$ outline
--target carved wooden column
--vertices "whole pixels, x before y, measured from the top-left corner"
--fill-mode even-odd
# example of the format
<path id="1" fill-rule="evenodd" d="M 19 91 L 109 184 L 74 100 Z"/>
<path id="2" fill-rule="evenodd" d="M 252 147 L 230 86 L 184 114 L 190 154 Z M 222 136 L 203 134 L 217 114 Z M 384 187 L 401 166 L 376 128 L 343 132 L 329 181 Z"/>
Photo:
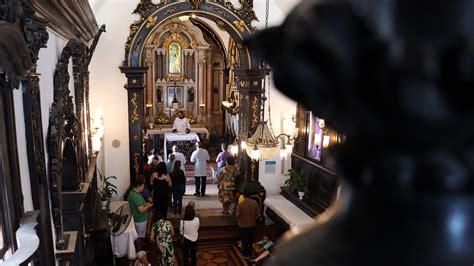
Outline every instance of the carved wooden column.
<path id="1" fill-rule="evenodd" d="M 268 74 L 268 70 L 254 69 L 238 69 L 234 71 L 237 88 L 240 95 L 239 124 L 239 133 L 245 133 L 247 131 L 254 132 L 260 121 L 261 116 L 262 90 L 262 83 L 266 74 Z M 257 232 L 262 232 L 264 225 L 264 218 L 263 214 L 264 208 L 264 201 L 266 197 L 266 192 L 263 186 L 258 181 L 258 161 L 253 161 L 244 151 L 240 151 L 238 160 L 241 171 L 246 179 L 240 189 L 246 190 L 250 192 L 252 198 L 258 203 L 260 216 L 257 220 Z"/>
<path id="2" fill-rule="evenodd" d="M 37 75 L 30 74 L 22 83 L 23 97 L 23 104 L 25 120 L 25 131 L 27 147 L 27 157 L 29 169 L 33 205 L 35 210 L 42 210 L 39 219 L 38 233 L 41 245 L 39 255 L 35 260 L 39 260 L 46 265 L 54 264 L 54 252 L 52 234 L 49 198 L 49 187 L 46 170 L 44 148 L 41 107 L 40 96 L 39 79 Z"/>
<path id="3" fill-rule="evenodd" d="M 144 102 L 145 74 L 147 71 L 147 67 L 132 67 L 122 66 L 120 68 L 121 72 L 125 74 L 127 78 L 127 83 L 124 88 L 128 91 L 128 108 L 129 130 L 129 144 L 130 174 L 131 179 L 135 178 L 138 174 L 142 172 L 143 165 L 142 144 L 142 132 L 144 112 Z"/>
<path id="4" fill-rule="evenodd" d="M 236 69 L 235 72 L 236 85 L 240 95 L 239 124 L 239 134 L 246 133 L 247 131 L 254 132 L 258 125 L 261 117 L 262 91 L 262 85 L 265 75 L 265 71 L 258 69 Z M 243 152 L 239 152 L 239 160 L 241 167 L 242 173 L 245 173 L 247 180 L 258 180 L 258 162 L 252 162 L 250 158 Z"/>

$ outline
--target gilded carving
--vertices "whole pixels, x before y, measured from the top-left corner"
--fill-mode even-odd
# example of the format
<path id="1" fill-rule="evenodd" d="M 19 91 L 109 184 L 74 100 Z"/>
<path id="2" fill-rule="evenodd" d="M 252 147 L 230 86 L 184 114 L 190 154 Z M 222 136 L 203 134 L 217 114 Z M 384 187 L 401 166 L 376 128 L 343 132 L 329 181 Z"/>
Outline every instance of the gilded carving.
<path id="1" fill-rule="evenodd" d="M 139 154 L 135 152 L 133 155 L 133 167 L 135 172 L 135 176 L 138 176 L 139 170 L 139 164 L 138 162 Z"/>
<path id="2" fill-rule="evenodd" d="M 239 8 L 235 8 L 231 2 L 226 0 L 216 0 L 212 1 L 200 0 L 174 1 L 163 0 L 155 4 L 150 0 L 141 0 L 137 7 L 133 12 L 134 14 L 138 14 L 141 18 L 130 25 L 130 33 L 125 44 L 125 60 L 124 64 L 130 64 L 130 51 L 139 52 L 140 48 L 143 44 L 137 35 L 138 31 L 142 28 L 147 30 L 155 26 L 157 22 L 165 19 L 183 10 L 189 10 L 189 7 L 184 6 L 183 4 L 190 5 L 194 10 L 201 9 L 206 9 L 209 7 L 204 8 L 202 5 L 208 5 L 212 4 L 208 11 L 220 17 L 217 21 L 219 27 L 224 28 L 223 21 L 228 21 L 230 22 L 235 29 L 240 32 L 246 32 L 254 33 L 256 30 L 251 24 L 253 20 L 258 20 L 253 9 L 253 0 L 239 0 L 240 6 Z M 165 10 L 162 16 L 153 16 L 159 10 Z M 238 19 L 234 21 L 229 21 L 234 16 Z M 233 16 L 228 15 L 233 13 Z"/>
<path id="3" fill-rule="evenodd" d="M 255 87 L 258 87 L 259 83 L 258 81 L 253 81 L 252 85 Z"/>
<path id="4" fill-rule="evenodd" d="M 221 8 L 214 8 L 214 12 L 215 11 L 223 17 L 228 18 L 229 18 L 229 17 L 226 12 L 227 11 L 225 11 Z"/>
<path id="5" fill-rule="evenodd" d="M 163 43 L 162 47 L 167 48 L 168 48 L 171 42 L 177 42 L 181 45 L 183 49 L 187 49 L 189 48 L 189 44 L 187 42 L 180 33 L 175 32 L 173 33 L 163 41 Z"/>
<path id="6" fill-rule="evenodd" d="M 192 9 L 197 10 L 195 9 L 199 9 L 201 5 L 206 1 L 204 0 L 188 0 L 188 2 L 192 5 Z"/>
<path id="7" fill-rule="evenodd" d="M 131 102 L 131 107 L 132 111 L 131 118 L 131 124 L 133 124 L 138 121 L 139 121 L 138 106 L 137 97 L 137 93 L 135 92 L 133 92 Z"/>
<path id="8" fill-rule="evenodd" d="M 170 9 L 169 7 L 165 13 L 165 15 L 168 15 L 176 13 L 181 8 L 177 7 L 171 7 Z"/>
<path id="9" fill-rule="evenodd" d="M 232 23 L 242 32 L 246 31 L 245 30 L 245 22 L 242 20 L 237 20 Z"/>
<path id="10" fill-rule="evenodd" d="M 157 16 L 149 16 L 147 20 L 146 28 L 148 28 L 153 27 L 156 23 L 157 20 Z"/>
<path id="11" fill-rule="evenodd" d="M 249 82 L 247 81 L 240 81 L 240 87 L 243 88 L 247 88 L 249 86 Z"/>
<path id="12" fill-rule="evenodd" d="M 139 137 L 137 134 L 134 134 L 133 137 L 134 141 L 138 141 Z"/>
<path id="13" fill-rule="evenodd" d="M 132 84 L 136 84 L 137 82 L 137 80 L 136 79 L 132 79 Z"/>
<path id="14" fill-rule="evenodd" d="M 259 107 L 258 104 L 258 100 L 255 96 L 255 98 L 253 98 L 252 107 L 251 107 L 253 112 L 252 115 L 252 128 L 256 128 L 256 125 L 257 127 L 259 121 L 258 120 L 259 117 L 258 116 Z"/>

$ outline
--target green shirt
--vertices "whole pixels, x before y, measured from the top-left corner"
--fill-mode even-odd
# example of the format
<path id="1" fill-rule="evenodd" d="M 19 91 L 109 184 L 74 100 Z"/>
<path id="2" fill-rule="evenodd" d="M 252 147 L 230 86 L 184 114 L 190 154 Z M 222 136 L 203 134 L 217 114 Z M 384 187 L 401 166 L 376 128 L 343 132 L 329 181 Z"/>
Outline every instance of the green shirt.
<path id="1" fill-rule="evenodd" d="M 147 213 L 146 211 L 142 213 L 139 212 L 138 209 L 139 206 L 145 205 L 145 201 L 141 194 L 133 190 L 129 192 L 128 200 L 133 218 L 134 218 L 134 222 L 139 223 L 146 221 L 147 221 Z"/>

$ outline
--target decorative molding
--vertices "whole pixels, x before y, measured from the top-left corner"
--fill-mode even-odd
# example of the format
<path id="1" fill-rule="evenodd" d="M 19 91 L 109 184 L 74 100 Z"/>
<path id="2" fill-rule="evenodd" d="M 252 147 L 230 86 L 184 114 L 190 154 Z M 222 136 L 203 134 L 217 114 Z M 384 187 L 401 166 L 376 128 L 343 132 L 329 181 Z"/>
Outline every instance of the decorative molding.
<path id="1" fill-rule="evenodd" d="M 52 237 L 51 218 L 50 213 L 51 211 L 49 202 L 50 198 L 49 187 L 47 179 L 47 174 L 45 162 L 44 143 L 42 123 L 41 102 L 39 82 L 39 77 L 35 74 L 30 74 L 26 79 L 22 85 L 23 93 L 23 102 L 27 151 L 27 155 L 33 204 L 34 210 L 41 210 L 39 230 L 38 234 L 41 242 L 39 256 L 35 256 L 34 262 L 42 262 L 46 264 L 50 264 L 54 263 L 53 239 Z"/>
<path id="2" fill-rule="evenodd" d="M 138 109 L 137 98 L 137 93 L 135 92 L 133 92 L 131 101 L 130 102 L 132 108 L 131 123 L 132 124 L 133 124 L 138 121 L 139 121 L 139 115 L 137 109 Z"/>
<path id="3" fill-rule="evenodd" d="M 201 5 L 207 0 L 189 0 L 187 1 L 191 4 L 192 8 L 193 9 L 195 10 L 200 9 Z"/>
<path id="4" fill-rule="evenodd" d="M 46 30 L 46 21 L 36 16 L 35 13 L 31 7 L 27 5 L 23 5 L 23 19 L 25 40 L 27 41 L 27 45 L 30 51 L 30 57 L 35 65 L 38 59 L 39 50 L 46 47 L 49 36 Z"/>
<path id="5" fill-rule="evenodd" d="M 244 39 L 251 36 L 256 30 L 251 24 L 252 20 L 257 20 L 253 7 L 253 0 L 240 0 L 241 7 L 236 8 L 229 2 L 221 0 L 214 1 L 200 0 L 174 1 L 161 1 L 158 5 L 149 0 L 141 0 L 137 7 L 133 12 L 141 17 L 130 25 L 130 33 L 125 44 L 125 56 L 123 66 L 138 67 L 142 65 L 142 54 L 146 45 L 145 42 L 152 35 L 157 24 L 170 18 L 176 13 L 185 14 L 195 13 L 204 17 L 210 18 L 211 14 L 213 18 L 218 17 L 217 21 L 224 21 L 223 27 L 228 31 L 232 39 L 239 43 Z M 257 60 L 251 56 L 246 48 L 240 46 L 239 49 L 242 65 L 246 68 L 257 67 Z"/>
<path id="6" fill-rule="evenodd" d="M 259 122 L 260 114 L 259 115 L 260 108 L 258 104 L 258 100 L 257 97 L 255 97 L 252 102 L 252 107 L 251 105 L 252 113 L 252 128 L 256 128 Z"/>
<path id="7" fill-rule="evenodd" d="M 67 39 L 78 39 L 83 42 L 86 43 L 93 39 L 98 27 L 94 14 L 87 0 L 66 1 L 62 0 L 28 0 L 38 15 L 46 21 L 48 21 L 47 26 Z"/>

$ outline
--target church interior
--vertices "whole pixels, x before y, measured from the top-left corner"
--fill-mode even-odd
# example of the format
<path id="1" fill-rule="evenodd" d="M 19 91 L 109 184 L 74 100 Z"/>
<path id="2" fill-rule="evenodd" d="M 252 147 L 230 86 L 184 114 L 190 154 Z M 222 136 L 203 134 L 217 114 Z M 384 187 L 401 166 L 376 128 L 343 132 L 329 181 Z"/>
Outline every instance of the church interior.
<path id="1" fill-rule="evenodd" d="M 317 0 L 0 0 L 0 265 L 244 265 L 471 265 L 474 261 L 474 246 L 473 109 L 469 101 L 474 81 L 474 1 L 456 0 L 433 4 L 429 1 Z"/>

